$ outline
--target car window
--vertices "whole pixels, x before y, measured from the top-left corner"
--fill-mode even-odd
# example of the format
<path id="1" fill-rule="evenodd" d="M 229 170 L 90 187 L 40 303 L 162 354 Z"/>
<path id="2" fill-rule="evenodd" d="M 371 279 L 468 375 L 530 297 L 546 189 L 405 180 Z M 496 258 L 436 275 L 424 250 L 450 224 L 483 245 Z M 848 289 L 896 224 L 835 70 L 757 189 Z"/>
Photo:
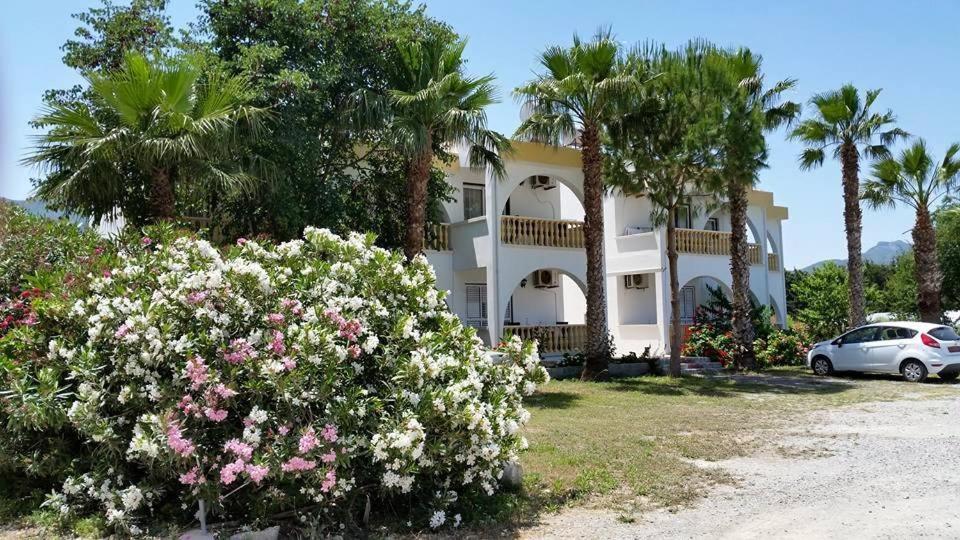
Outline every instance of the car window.
<path id="1" fill-rule="evenodd" d="M 909 339 L 915 336 L 918 331 L 901 327 L 882 327 L 880 334 L 880 339 L 885 341 L 888 340 L 894 340 Z"/>
<path id="2" fill-rule="evenodd" d="M 859 343 L 874 341 L 881 327 L 865 327 L 854 330 L 843 336 L 842 341 L 843 344 Z"/>
<path id="3" fill-rule="evenodd" d="M 947 341 L 960 340 L 960 336 L 953 328 L 946 326 L 943 326 L 932 329 L 927 333 L 938 340 Z"/>

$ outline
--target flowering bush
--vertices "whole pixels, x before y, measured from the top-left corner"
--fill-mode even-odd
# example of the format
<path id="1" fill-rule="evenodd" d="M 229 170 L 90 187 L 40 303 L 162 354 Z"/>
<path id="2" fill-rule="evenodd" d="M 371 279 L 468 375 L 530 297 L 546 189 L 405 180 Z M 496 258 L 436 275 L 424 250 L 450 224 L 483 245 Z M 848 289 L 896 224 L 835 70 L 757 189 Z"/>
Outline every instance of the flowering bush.
<path id="1" fill-rule="evenodd" d="M 721 363 L 724 367 L 732 360 L 734 352 L 734 344 L 731 331 L 718 328 L 712 324 L 700 323 L 691 327 L 689 335 L 682 351 L 683 356 L 693 356 L 706 357 Z"/>
<path id="2" fill-rule="evenodd" d="M 809 349 L 797 334 L 787 331 L 777 331 L 772 333 L 765 339 L 756 340 L 754 346 L 759 367 L 783 365 L 803 365 Z"/>
<path id="3" fill-rule="evenodd" d="M 443 526 L 461 494 L 494 492 L 504 468 L 526 444 L 519 431 L 529 416 L 520 401 L 548 378 L 529 344 L 513 338 L 503 346 L 507 362 L 493 365 L 475 334 L 447 310 L 425 258 L 405 265 L 401 256 L 372 246 L 372 238 L 354 234 L 346 241 L 324 230 L 307 229 L 305 239 L 274 245 L 243 240 L 224 254 L 206 242 L 157 229 L 137 242 L 123 244 L 110 269 L 92 271 L 88 285 L 68 305 L 61 301 L 38 313 L 60 322 L 42 337 L 13 332 L 0 339 L 0 374 L 8 391 L 2 395 L 0 419 L 15 431 L 4 443 L 3 471 L 46 475 L 63 483 L 46 504 L 69 516 L 101 511 L 110 525 L 127 533 L 139 533 L 148 514 L 185 508 L 202 499 L 217 517 L 250 521 L 305 507 L 319 524 L 343 523 L 359 498 L 412 500 L 433 527 Z M 37 455 L 60 455 L 64 465 L 37 471 Z"/>

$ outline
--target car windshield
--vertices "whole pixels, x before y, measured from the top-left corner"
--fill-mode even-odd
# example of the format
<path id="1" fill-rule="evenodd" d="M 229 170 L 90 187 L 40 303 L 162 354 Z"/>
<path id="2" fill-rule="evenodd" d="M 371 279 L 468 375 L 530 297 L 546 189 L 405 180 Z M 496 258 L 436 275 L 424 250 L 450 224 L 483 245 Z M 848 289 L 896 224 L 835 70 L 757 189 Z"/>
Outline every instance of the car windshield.
<path id="1" fill-rule="evenodd" d="M 960 340 L 960 336 L 953 328 L 946 326 L 942 326 L 933 329 L 928 332 L 928 334 L 937 339 L 943 341 L 947 341 Z"/>

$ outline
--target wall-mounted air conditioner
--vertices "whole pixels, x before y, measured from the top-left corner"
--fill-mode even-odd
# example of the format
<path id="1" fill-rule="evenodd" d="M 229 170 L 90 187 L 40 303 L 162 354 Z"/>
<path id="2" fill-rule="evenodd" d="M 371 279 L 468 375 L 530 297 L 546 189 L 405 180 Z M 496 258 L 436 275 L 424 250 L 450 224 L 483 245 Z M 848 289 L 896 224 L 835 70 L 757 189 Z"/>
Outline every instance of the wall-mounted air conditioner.
<path id="1" fill-rule="evenodd" d="M 556 187 L 556 181 L 548 176 L 537 175 L 529 178 L 530 184 L 531 189 L 541 189 L 548 190 L 552 189 Z"/>
<path id="2" fill-rule="evenodd" d="M 533 275 L 533 284 L 535 288 L 554 288 L 559 287 L 557 273 L 551 270 L 537 270 Z"/>
<path id="3" fill-rule="evenodd" d="M 630 289 L 645 289 L 649 287 L 649 274 L 629 274 L 624 276 L 625 288 Z"/>

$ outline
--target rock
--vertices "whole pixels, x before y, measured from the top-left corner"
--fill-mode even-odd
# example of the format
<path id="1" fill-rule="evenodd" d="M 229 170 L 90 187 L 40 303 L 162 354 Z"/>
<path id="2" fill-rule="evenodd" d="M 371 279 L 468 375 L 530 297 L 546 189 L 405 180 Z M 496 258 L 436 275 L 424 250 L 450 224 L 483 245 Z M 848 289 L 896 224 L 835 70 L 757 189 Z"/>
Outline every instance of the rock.
<path id="1" fill-rule="evenodd" d="M 511 462 L 505 466 L 501 480 L 501 483 L 506 487 L 518 490 L 522 487 L 522 468 L 519 462 Z"/>

